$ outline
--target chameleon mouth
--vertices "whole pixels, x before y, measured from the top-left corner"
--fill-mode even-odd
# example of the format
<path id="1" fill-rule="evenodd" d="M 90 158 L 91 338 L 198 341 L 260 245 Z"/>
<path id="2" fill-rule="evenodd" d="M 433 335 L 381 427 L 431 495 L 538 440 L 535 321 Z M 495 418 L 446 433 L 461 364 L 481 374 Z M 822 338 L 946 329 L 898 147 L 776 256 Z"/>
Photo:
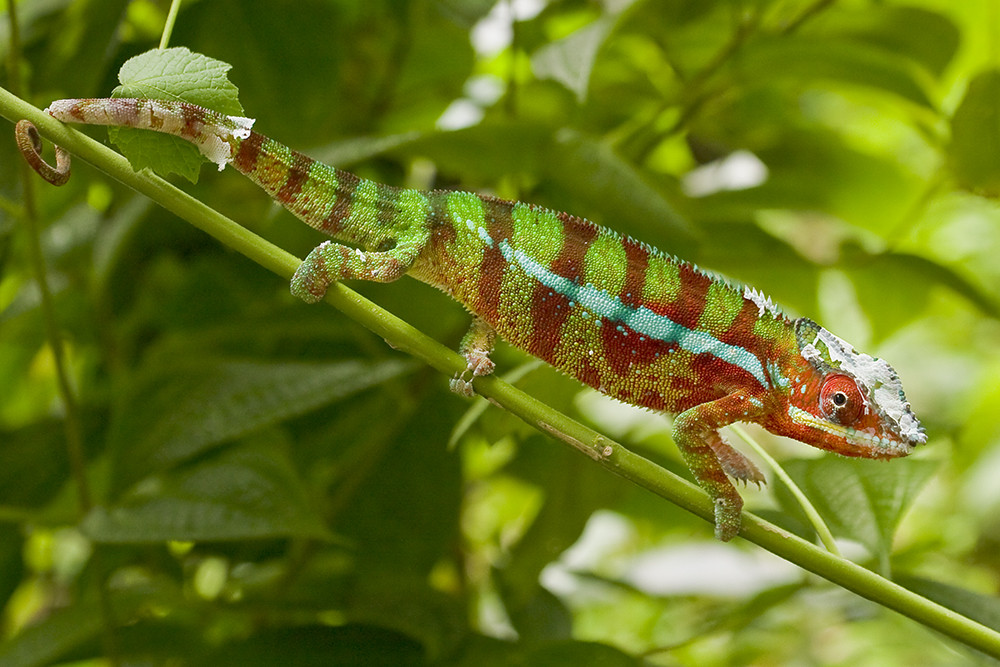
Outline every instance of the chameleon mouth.
<path id="1" fill-rule="evenodd" d="M 909 439 L 879 436 L 872 432 L 832 423 L 826 420 L 816 417 L 807 411 L 794 406 L 789 406 L 788 414 L 793 423 L 827 433 L 841 439 L 851 447 L 851 451 L 843 453 L 850 455 L 872 458 L 893 458 L 905 456 L 911 453 L 915 445 L 922 443 L 923 439 Z"/>

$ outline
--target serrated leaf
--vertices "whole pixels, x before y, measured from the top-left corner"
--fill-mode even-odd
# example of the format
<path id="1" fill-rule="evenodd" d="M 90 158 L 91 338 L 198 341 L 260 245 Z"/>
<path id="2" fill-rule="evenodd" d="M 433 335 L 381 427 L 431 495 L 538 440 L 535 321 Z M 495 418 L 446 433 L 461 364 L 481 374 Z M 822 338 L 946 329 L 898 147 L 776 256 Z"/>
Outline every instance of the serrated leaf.
<path id="1" fill-rule="evenodd" d="M 290 463 L 273 449 L 260 444 L 236 447 L 208 460 L 145 480 L 110 508 L 98 507 L 91 511 L 81 524 L 82 530 L 94 541 L 108 543 L 160 543 L 171 540 L 208 541 L 294 537 L 324 538 L 330 535 L 316 513 L 311 509 L 304 489 Z"/>
<path id="2" fill-rule="evenodd" d="M 990 69 L 977 75 L 970 83 L 964 99 L 956 111 L 952 120 L 952 138 L 948 149 L 952 171 L 960 184 L 970 191 L 990 197 L 1000 197 L 1000 69 Z"/>
<path id="3" fill-rule="evenodd" d="M 303 414 L 320 406 L 349 396 L 397 376 L 414 366 L 403 360 L 369 362 L 351 360 L 327 364 L 305 363 L 272 363 L 192 358 L 152 365 L 134 379 L 114 413 L 110 439 L 111 451 L 116 453 L 114 487 L 120 491 L 147 475 L 187 460 L 221 443 L 240 437 L 264 426 Z"/>
<path id="4" fill-rule="evenodd" d="M 134 57 L 124 63 L 119 72 L 120 85 L 113 91 L 113 97 L 129 97 L 180 100 L 232 115 L 243 115 L 243 110 L 238 100 L 238 88 L 228 80 L 229 64 L 191 51 L 182 46 L 168 49 L 149 51 Z M 124 128 L 109 128 L 109 135 L 112 141 L 120 148 L 135 169 L 149 168 L 161 175 L 177 172 L 195 184 L 204 159 L 196 147 L 180 138 L 147 131 Z"/>
<path id="5" fill-rule="evenodd" d="M 895 529 L 914 498 L 938 467 L 936 462 L 917 460 L 887 462 L 826 456 L 816 459 L 788 461 L 782 465 L 804 492 L 836 535 L 852 539 L 864 545 L 886 565 Z M 782 498 L 783 504 L 787 507 L 786 499 Z"/>
<path id="6" fill-rule="evenodd" d="M 237 87 L 228 80 L 228 72 L 232 66 L 227 63 L 191 51 L 183 46 L 168 49 L 148 51 L 130 59 L 123 64 L 119 72 L 120 85 L 114 91 L 114 97 L 139 97 L 157 99 L 183 100 L 213 109 L 222 113 L 234 115 L 242 114 L 243 110 L 239 103 Z"/>

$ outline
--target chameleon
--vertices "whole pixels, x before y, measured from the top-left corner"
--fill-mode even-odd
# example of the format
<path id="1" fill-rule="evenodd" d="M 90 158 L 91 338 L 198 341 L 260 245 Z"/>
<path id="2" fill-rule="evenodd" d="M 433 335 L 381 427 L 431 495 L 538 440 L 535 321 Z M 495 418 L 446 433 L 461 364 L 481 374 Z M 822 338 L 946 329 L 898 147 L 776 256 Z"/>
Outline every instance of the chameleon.
<path id="1" fill-rule="evenodd" d="M 155 130 L 185 138 L 221 170 L 229 163 L 302 221 L 340 242 L 326 241 L 310 252 L 291 279 L 291 293 L 309 303 L 320 301 L 333 282 L 354 279 L 391 283 L 405 274 L 438 288 L 466 306 L 473 322 L 459 346 L 468 366 L 450 382 L 453 391 L 472 396 L 474 378 L 494 372 L 490 354 L 497 336 L 604 394 L 631 405 L 674 415 L 670 433 L 693 477 L 714 502 L 715 537 L 727 542 L 740 532 L 743 501 L 733 482 L 762 483 L 765 478 L 752 461 L 724 441 L 718 430 L 736 422 L 756 423 L 772 433 L 846 456 L 885 459 L 906 456 L 927 438 L 906 397 L 899 376 L 885 360 L 866 355 L 807 317 L 791 318 L 758 290 L 735 283 L 584 218 L 527 203 L 460 191 L 403 189 L 374 182 L 316 161 L 253 130 L 254 119 L 226 115 L 181 101 L 122 99 L 58 99 L 45 110 L 60 121 Z"/>

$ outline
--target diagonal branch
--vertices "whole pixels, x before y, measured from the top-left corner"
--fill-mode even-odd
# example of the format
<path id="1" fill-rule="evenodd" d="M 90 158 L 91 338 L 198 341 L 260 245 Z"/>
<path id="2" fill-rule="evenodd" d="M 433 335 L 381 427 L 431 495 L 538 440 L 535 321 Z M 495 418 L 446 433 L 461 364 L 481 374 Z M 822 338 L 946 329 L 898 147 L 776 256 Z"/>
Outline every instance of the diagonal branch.
<path id="1" fill-rule="evenodd" d="M 0 114 L 13 122 L 24 118 L 34 122 L 42 135 L 152 200 L 265 268 L 288 280 L 301 260 L 256 235 L 158 177 L 133 171 L 125 158 L 79 132 L 65 126 L 0 87 Z M 816 575 L 994 657 L 1000 658 L 1000 633 L 940 605 L 850 561 L 838 557 L 751 514 L 745 513 L 740 536 Z M 713 518 L 713 505 L 701 489 L 492 375 L 474 380 L 476 391 L 539 430 L 585 453 L 601 466 L 711 522 Z M 397 348 L 450 376 L 466 368 L 464 358 L 343 285 L 335 284 L 328 290 L 326 301 Z"/>

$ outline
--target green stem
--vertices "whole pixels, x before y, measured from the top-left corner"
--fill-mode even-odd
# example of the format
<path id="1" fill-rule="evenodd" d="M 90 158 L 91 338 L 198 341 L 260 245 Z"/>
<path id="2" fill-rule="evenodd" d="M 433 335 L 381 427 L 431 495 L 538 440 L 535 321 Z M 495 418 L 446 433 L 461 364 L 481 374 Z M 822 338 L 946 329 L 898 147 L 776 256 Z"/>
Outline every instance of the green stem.
<path id="1" fill-rule="evenodd" d="M 80 518 L 92 510 L 93 502 L 86 471 L 86 461 L 79 408 L 70 379 L 62 336 L 48 279 L 48 273 L 41 241 L 41 232 L 36 199 L 37 180 L 26 162 L 20 159 L 19 163 L 23 203 L 22 218 L 27 229 L 29 259 L 33 269 L 40 296 L 40 309 L 57 379 L 57 388 L 65 410 L 63 422 L 67 453 L 77 493 Z M 100 547 L 95 547 L 91 562 L 98 575 L 95 584 L 101 612 L 101 635 L 105 653 L 111 665 L 116 666 L 120 664 L 113 612 L 106 577 L 106 562 Z M 15 1 L 7 0 L 10 35 L 8 64 L 10 81 L 17 90 L 24 90 L 20 72 L 20 37 Z M 1 88 L 3 95 L 25 103 Z"/>
<path id="2" fill-rule="evenodd" d="M 92 508 L 92 500 L 85 472 L 85 460 L 77 402 L 69 377 L 65 351 L 48 278 L 48 274 L 41 242 L 41 233 L 36 200 L 36 189 L 38 182 L 27 163 L 22 160 L 20 166 L 23 205 L 22 218 L 27 229 L 29 258 L 40 294 L 40 306 L 47 338 L 53 357 L 58 389 L 65 411 L 64 425 L 68 455 L 77 489 L 81 516 Z M 10 74 L 12 82 L 19 82 L 19 32 L 13 0 L 8 0 L 8 9 L 11 37 Z M 20 83 L 16 83 L 16 88 L 24 88 Z"/>
<path id="3" fill-rule="evenodd" d="M 806 496 L 776 460 L 740 425 L 731 425 L 729 428 L 750 446 L 756 453 L 774 472 L 782 481 L 797 500 L 807 517 L 810 523 L 816 531 L 827 550 L 834 555 L 840 557 L 840 553 L 832 534 L 819 513 Z"/>
<path id="4" fill-rule="evenodd" d="M 41 134 L 156 202 L 262 266 L 286 279 L 292 275 L 300 260 L 260 238 L 156 176 L 134 172 L 122 156 L 57 121 L 0 88 L 0 114 L 13 121 L 25 118 L 35 123 Z M 854 563 L 838 557 L 747 512 L 743 516 L 742 537 L 804 569 L 994 657 L 1000 658 L 1000 633 L 929 600 Z M 476 391 L 539 430 L 583 452 L 601 466 L 711 522 L 713 518 L 713 503 L 701 489 L 495 377 L 476 378 Z M 325 300 L 399 350 L 418 358 L 450 377 L 466 368 L 464 359 L 425 334 L 340 284 L 332 285 Z"/>
<path id="5" fill-rule="evenodd" d="M 158 48 L 161 49 L 166 49 L 169 43 L 182 0 L 172 0 L 166 19 Z"/>

